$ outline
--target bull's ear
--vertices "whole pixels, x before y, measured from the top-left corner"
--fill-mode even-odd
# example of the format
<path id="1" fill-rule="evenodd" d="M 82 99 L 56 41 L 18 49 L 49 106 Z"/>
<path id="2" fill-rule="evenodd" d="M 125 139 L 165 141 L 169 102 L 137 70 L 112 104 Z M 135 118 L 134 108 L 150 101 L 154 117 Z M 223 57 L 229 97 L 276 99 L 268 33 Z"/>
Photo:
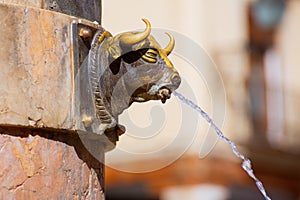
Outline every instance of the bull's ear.
<path id="1" fill-rule="evenodd" d="M 117 59 L 121 56 L 122 52 L 119 46 L 115 45 L 113 45 L 108 48 L 109 56 L 114 59 Z"/>
<path id="2" fill-rule="evenodd" d="M 114 75 L 118 74 L 120 70 L 121 56 L 121 51 L 120 47 L 116 45 L 113 45 L 108 48 L 109 57 L 109 61 L 111 64 L 109 66 L 110 69 L 113 74 Z"/>

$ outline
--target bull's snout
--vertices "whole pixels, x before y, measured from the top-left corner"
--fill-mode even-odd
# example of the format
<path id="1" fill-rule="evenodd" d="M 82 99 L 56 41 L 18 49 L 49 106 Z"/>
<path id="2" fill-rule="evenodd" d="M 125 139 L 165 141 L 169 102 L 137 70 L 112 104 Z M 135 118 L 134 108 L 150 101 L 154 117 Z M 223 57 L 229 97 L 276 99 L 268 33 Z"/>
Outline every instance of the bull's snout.
<path id="1" fill-rule="evenodd" d="M 177 72 L 175 73 L 171 76 L 171 81 L 174 89 L 177 89 L 179 86 L 181 82 L 181 79 L 178 73 Z"/>
<path id="2" fill-rule="evenodd" d="M 171 93 L 178 88 L 181 82 L 181 79 L 178 73 L 179 72 L 175 72 L 171 75 L 170 80 L 170 82 L 171 84 L 166 85 L 160 88 L 158 92 L 158 96 L 159 96 L 163 104 L 164 103 L 165 103 L 167 99 L 169 99 L 171 97 Z"/>

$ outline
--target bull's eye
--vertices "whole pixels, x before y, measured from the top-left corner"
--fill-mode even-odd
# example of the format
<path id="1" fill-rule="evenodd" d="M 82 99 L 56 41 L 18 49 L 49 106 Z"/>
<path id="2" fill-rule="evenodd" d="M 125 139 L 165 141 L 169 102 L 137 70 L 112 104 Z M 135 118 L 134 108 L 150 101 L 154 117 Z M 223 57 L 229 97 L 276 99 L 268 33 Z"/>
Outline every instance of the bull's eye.
<path id="1" fill-rule="evenodd" d="M 148 49 L 141 49 L 136 51 L 131 51 L 122 55 L 122 58 L 125 62 L 130 64 L 136 61 L 142 57 L 142 55 L 146 54 L 144 53 L 148 51 Z"/>
<path id="2" fill-rule="evenodd" d="M 142 57 L 142 60 L 143 58 L 146 62 L 155 63 L 157 62 L 157 51 L 153 49 L 149 49 Z"/>

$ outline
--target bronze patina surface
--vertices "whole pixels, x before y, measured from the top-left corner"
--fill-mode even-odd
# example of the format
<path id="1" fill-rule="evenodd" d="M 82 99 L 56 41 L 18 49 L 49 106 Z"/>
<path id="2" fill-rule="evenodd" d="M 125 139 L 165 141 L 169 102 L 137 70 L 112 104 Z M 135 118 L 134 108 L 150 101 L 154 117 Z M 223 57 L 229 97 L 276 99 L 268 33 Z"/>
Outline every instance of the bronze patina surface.
<path id="1" fill-rule="evenodd" d="M 43 6 L 46 9 L 58 12 L 64 13 L 68 15 L 86 19 L 92 21 L 96 21 L 101 24 L 101 1 L 99 0 L 46 0 Z"/>
<path id="2" fill-rule="evenodd" d="M 95 115 L 93 116 L 89 113 L 83 113 L 86 119 L 97 119 L 103 128 L 95 132 L 104 131 L 108 136 L 112 132 L 121 134 L 125 131 L 124 127 L 118 124 L 118 115 L 120 114 L 134 102 L 145 102 L 151 100 L 160 100 L 164 103 L 170 96 L 173 90 L 179 87 L 181 80 L 177 71 L 167 56 L 172 52 L 175 44 L 175 40 L 171 35 L 167 34 L 170 38 L 169 44 L 163 49 L 151 34 L 151 26 L 149 20 L 143 19 L 146 25 L 146 29 L 141 32 L 127 32 L 119 34 L 115 36 L 104 30 L 97 32 L 94 38 L 88 59 L 86 69 L 89 71 L 84 73 L 90 75 L 90 86 L 93 97 Z M 91 122 L 87 125 L 93 126 Z"/>

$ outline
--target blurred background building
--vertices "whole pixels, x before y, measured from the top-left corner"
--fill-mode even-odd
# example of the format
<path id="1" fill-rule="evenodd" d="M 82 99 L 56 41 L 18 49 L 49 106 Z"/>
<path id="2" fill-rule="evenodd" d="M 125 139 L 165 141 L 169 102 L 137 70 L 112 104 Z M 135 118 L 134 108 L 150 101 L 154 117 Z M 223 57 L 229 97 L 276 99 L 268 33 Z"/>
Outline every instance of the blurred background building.
<path id="1" fill-rule="evenodd" d="M 300 112 L 300 107 L 297 102 L 300 101 L 300 82 L 299 78 L 300 70 L 300 0 L 184 0 L 154 0 L 150 1 L 142 0 L 129 0 L 125 1 L 113 0 L 103 0 L 103 26 L 114 34 L 128 30 L 143 28 L 143 24 L 140 19 L 145 17 L 152 23 L 153 27 L 172 30 L 188 37 L 205 50 L 217 67 L 223 81 L 226 95 L 226 111 L 224 116 L 223 129 L 225 134 L 238 144 L 238 148 L 252 160 L 256 175 L 261 179 L 272 199 L 300 199 L 300 120 L 298 116 Z M 133 136 L 141 133 L 131 133 L 129 129 L 125 135 L 121 136 L 117 148 L 136 154 L 145 154 L 145 157 L 127 158 L 117 152 L 111 152 L 106 155 L 108 165 L 106 169 L 107 199 L 161 199 L 165 200 L 188 199 L 214 199 L 218 200 L 227 199 L 263 199 L 252 180 L 241 170 L 239 160 L 235 159 L 228 146 L 222 142 L 218 142 L 207 156 L 201 156 L 200 146 L 207 142 L 202 135 L 208 130 L 208 126 L 203 122 L 197 126 L 197 135 L 190 146 L 180 147 L 180 143 L 170 150 L 157 156 L 146 156 L 148 151 L 153 151 L 158 143 L 165 146 L 173 135 L 173 131 L 180 123 L 170 113 L 176 111 L 176 100 L 173 96 L 168 103 L 161 107 L 166 107 L 166 124 L 170 126 L 159 132 L 160 137 L 148 144 L 146 139 L 133 140 Z M 205 85 L 205 76 L 200 81 L 190 80 L 189 85 L 195 89 L 194 94 L 204 108 L 210 113 L 213 107 L 210 93 L 218 93 L 221 88 Z M 150 106 L 162 104 L 149 103 L 144 105 L 134 105 L 125 115 L 122 123 L 126 126 L 126 117 L 130 116 L 131 122 L 147 127 L 151 126 L 149 110 Z M 187 69 L 188 61 L 183 62 L 176 55 L 171 58 L 181 75 L 190 76 Z M 181 147 L 185 149 L 184 154 L 172 162 L 166 162 L 169 157 L 177 153 Z M 161 168 L 150 170 L 153 163 L 164 163 Z M 216 99 L 215 103 L 224 103 L 222 99 Z M 149 171 L 144 172 L 145 166 L 149 167 Z M 184 130 L 185 134 L 189 134 L 189 130 Z M 190 123 L 195 123 L 191 118 Z M 189 77 L 185 79 L 195 79 Z"/>

